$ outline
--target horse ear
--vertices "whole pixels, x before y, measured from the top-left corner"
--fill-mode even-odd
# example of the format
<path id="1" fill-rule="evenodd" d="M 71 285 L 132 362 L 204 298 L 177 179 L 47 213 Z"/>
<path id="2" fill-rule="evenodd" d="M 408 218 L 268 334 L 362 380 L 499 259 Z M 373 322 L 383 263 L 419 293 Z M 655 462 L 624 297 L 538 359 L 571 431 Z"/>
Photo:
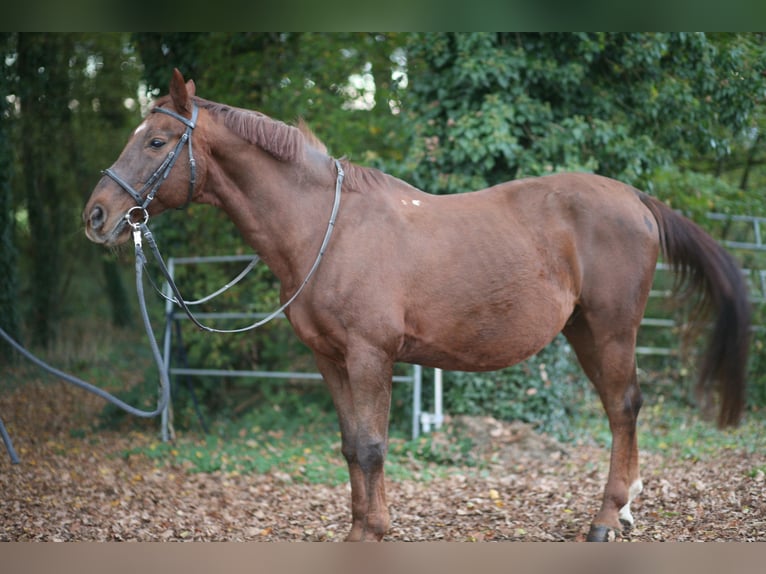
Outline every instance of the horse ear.
<path id="1" fill-rule="evenodd" d="M 190 109 L 190 96 L 194 95 L 194 91 L 193 82 L 191 82 L 192 86 L 191 90 L 188 89 L 188 85 L 184 83 L 184 79 L 180 71 L 176 68 L 173 73 L 170 84 L 169 92 L 174 105 L 179 112 L 188 112 Z"/>
<path id="2" fill-rule="evenodd" d="M 196 86 L 193 80 L 189 79 L 186 83 L 187 92 L 189 96 L 190 97 L 191 97 L 195 96 L 196 92 Z"/>

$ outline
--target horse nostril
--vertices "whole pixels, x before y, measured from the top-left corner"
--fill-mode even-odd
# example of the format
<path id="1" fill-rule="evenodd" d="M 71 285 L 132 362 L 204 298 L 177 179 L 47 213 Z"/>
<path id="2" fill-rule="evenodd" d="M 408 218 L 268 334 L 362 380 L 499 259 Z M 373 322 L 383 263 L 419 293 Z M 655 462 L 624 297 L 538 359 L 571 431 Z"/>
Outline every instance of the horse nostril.
<path id="1" fill-rule="evenodd" d="M 103 226 L 106 219 L 104 210 L 100 205 L 95 205 L 90 214 L 89 220 L 91 228 L 96 231 L 100 230 Z"/>

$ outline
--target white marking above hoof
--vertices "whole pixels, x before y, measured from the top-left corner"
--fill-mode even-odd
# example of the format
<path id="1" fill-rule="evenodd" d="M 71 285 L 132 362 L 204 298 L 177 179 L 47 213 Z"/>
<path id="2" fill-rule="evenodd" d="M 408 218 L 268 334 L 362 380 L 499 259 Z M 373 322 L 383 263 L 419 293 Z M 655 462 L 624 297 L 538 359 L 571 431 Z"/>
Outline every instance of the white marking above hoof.
<path id="1" fill-rule="evenodd" d="M 619 519 L 631 527 L 634 525 L 634 519 L 631 513 L 630 506 L 631 502 L 643 491 L 643 484 L 641 479 L 638 479 L 633 482 L 629 488 L 628 499 L 628 503 L 621 508 L 619 512 Z"/>

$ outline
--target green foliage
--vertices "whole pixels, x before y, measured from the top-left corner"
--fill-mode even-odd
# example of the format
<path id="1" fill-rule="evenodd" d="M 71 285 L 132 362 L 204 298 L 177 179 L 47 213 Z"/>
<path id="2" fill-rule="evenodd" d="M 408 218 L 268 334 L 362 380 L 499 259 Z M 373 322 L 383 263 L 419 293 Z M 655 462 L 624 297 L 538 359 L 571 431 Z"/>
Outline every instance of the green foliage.
<path id="1" fill-rule="evenodd" d="M 380 156 L 401 155 L 400 122 L 391 113 L 390 105 L 395 105 L 399 98 L 398 82 L 391 77 L 399 67 L 395 57 L 404 42 L 403 35 L 373 33 L 200 33 L 141 33 L 134 36 L 142 56 L 151 94 L 166 93 L 173 66 L 178 67 L 187 79 L 194 79 L 202 97 L 234 106 L 257 110 L 282 121 L 289 122 L 303 118 L 337 157 L 346 156 L 356 161 L 373 161 Z"/>
<path id="2" fill-rule="evenodd" d="M 93 310 L 94 301 L 102 301 L 105 308 L 101 313 L 111 315 L 112 323 L 117 326 L 130 326 L 137 309 L 130 285 L 131 266 L 121 265 L 124 261 L 100 247 L 83 240 L 81 213 L 86 193 L 97 182 L 101 170 L 113 163 L 124 145 L 127 136 L 140 118 L 141 109 L 136 86 L 139 81 L 141 67 L 134 48 L 129 44 L 126 34 L 76 34 L 72 53 L 69 57 L 69 96 L 75 103 L 71 119 L 71 140 L 84 143 L 73 147 L 76 199 L 69 200 L 73 210 L 67 224 L 72 227 L 66 239 L 66 247 L 75 252 L 78 265 L 76 273 L 81 273 L 84 268 L 95 270 L 90 283 L 94 291 L 82 288 L 70 289 L 69 282 L 62 287 L 67 290 L 64 298 L 70 305 L 61 311 L 67 315 L 81 313 L 83 308 Z"/>
<path id="3" fill-rule="evenodd" d="M 592 171 L 638 185 L 647 185 L 656 169 L 698 157 L 723 157 L 748 141 L 764 86 L 759 63 L 763 61 L 765 45 L 761 36 L 735 36 L 709 37 L 702 34 L 438 34 L 414 35 L 407 46 L 411 85 L 404 100 L 412 132 L 411 152 L 400 168 L 421 187 L 440 193 L 459 192 L 515 178 L 571 170 Z"/>
<path id="4" fill-rule="evenodd" d="M 42 34 L 20 33 L 10 35 L 3 44 L 4 103 L 9 104 L 8 114 L 13 130 L 10 134 L 14 153 L 4 153 L 0 162 L 12 162 L 13 210 L 16 226 L 15 243 L 20 256 L 18 263 L 19 293 L 15 311 L 22 318 L 26 339 L 37 345 L 53 344 L 60 323 L 85 310 L 89 313 L 101 308 L 96 303 L 103 287 L 92 270 L 99 267 L 105 252 L 83 239 L 81 214 L 84 192 L 96 182 L 100 170 L 113 161 L 123 141 L 126 118 L 131 114 L 125 103 L 131 95 L 135 103 L 135 87 L 138 78 L 135 63 L 120 34 Z M 135 104 L 133 118 L 139 109 Z"/>
<path id="5" fill-rule="evenodd" d="M 647 190 L 672 207 L 680 211 L 713 233 L 721 230 L 719 225 L 717 230 L 714 223 L 707 219 L 706 215 L 710 212 L 732 215 L 766 213 L 765 197 L 758 193 L 747 192 L 726 180 L 715 176 L 714 174 L 680 169 L 675 165 L 656 170 L 653 174 L 651 182 L 647 185 Z"/>
<path id="6" fill-rule="evenodd" d="M 757 405 L 762 408 L 766 405 L 766 345 L 764 345 L 764 328 L 760 327 L 754 332 L 749 359 L 749 364 L 748 371 L 749 375 L 748 384 L 748 394 L 747 399 L 749 404 L 753 405 Z M 766 305 L 760 302 L 755 308 L 755 318 L 754 322 L 762 326 L 766 320 Z"/>

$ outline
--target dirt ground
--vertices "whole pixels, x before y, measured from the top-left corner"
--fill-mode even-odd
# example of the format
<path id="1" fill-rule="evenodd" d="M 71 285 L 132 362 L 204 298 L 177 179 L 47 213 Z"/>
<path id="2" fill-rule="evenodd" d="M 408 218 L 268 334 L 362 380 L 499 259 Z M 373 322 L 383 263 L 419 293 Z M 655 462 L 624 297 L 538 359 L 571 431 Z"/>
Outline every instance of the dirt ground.
<path id="1" fill-rule="evenodd" d="M 0 541 L 341 541 L 349 528 L 349 488 L 345 485 L 336 487 L 300 484 L 279 471 L 264 475 L 188 474 L 179 468 L 158 468 L 143 455 L 124 456 L 125 451 L 153 440 L 152 432 L 100 432 L 83 436 L 81 422 L 102 405 L 77 390 L 53 384 L 25 391 L 24 399 L 11 393 L 0 397 L 0 411 L 23 463 L 13 466 L 4 451 L 0 455 Z M 477 440 L 477 450 L 487 462 L 486 469 L 456 469 L 443 478 L 426 481 L 387 481 L 388 497 L 393 523 L 387 541 L 583 541 L 598 506 L 606 475 L 608 452 L 594 447 L 562 445 L 521 425 L 505 424 L 489 419 L 464 419 L 457 422 Z M 632 504 L 637 525 L 623 540 L 644 541 L 766 541 L 766 455 L 727 451 L 714 461 L 670 460 L 656 454 L 642 453 L 643 495 Z"/>

